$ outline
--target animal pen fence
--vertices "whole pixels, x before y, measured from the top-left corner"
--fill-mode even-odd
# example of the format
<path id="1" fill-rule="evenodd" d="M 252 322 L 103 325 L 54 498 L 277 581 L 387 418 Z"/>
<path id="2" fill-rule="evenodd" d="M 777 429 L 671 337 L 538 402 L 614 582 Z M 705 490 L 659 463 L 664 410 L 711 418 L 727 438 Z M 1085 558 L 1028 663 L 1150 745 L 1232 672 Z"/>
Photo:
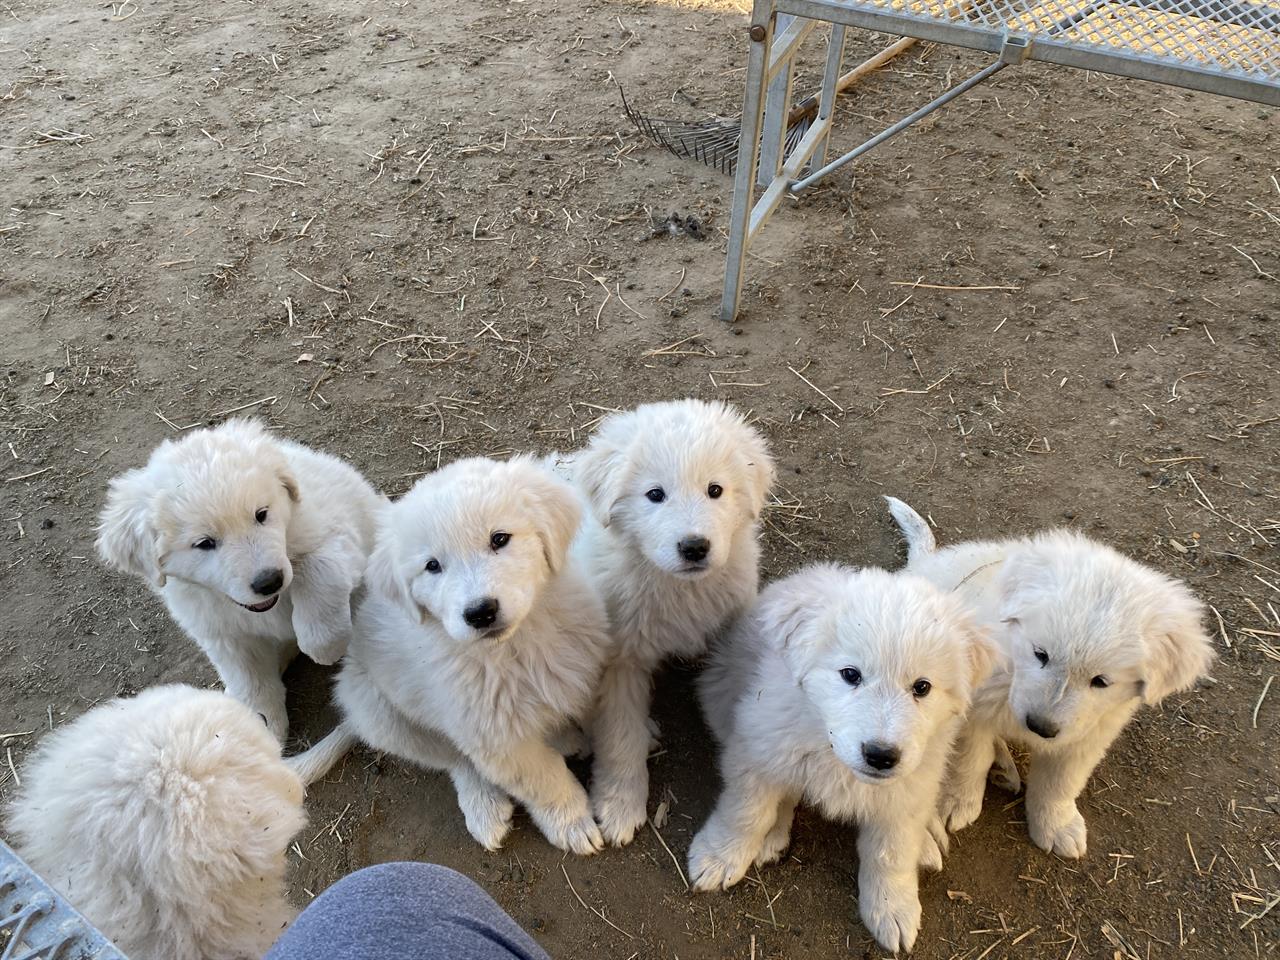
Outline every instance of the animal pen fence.
<path id="1" fill-rule="evenodd" d="M 798 194 L 836 170 L 1007 67 L 1033 60 L 1188 88 L 1280 107 L 1280 8 L 1249 0 L 755 0 L 751 17 L 747 81 L 739 133 L 721 317 L 728 322 L 737 316 L 748 248 L 785 196 Z M 856 27 L 994 53 L 990 64 L 867 141 L 828 162 L 827 153 L 847 27 Z M 788 136 L 794 58 L 809 33 L 821 22 L 831 23 L 825 70 L 815 116 L 799 138 Z"/>

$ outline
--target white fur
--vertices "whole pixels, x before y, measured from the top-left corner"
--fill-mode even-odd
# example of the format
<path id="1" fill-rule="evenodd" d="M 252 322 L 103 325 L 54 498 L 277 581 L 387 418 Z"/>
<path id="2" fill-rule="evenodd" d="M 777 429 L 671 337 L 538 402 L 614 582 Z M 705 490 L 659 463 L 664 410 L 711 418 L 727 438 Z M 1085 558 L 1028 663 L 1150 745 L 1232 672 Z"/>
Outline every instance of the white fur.
<path id="1" fill-rule="evenodd" d="M 860 914 L 871 934 L 887 950 L 911 949 L 920 925 L 917 865 L 941 866 L 927 831 L 953 739 L 973 691 L 990 670 L 995 650 L 960 602 L 920 578 L 870 569 L 858 571 L 834 565 L 815 565 L 766 587 L 752 609 L 716 647 L 699 686 L 706 719 L 723 745 L 719 766 L 726 786 L 711 817 L 692 842 L 689 857 L 690 880 L 697 890 L 723 889 L 740 881 L 750 867 L 778 860 L 788 845 L 795 806 L 803 798 L 830 818 L 858 823 Z M 866 745 L 897 748 L 902 756 L 890 771 L 873 770 L 863 752 Z M 861 682 L 853 686 L 840 673 L 848 667 L 860 670 Z M 912 688 L 921 679 L 933 686 L 921 697 Z"/>
<path id="2" fill-rule="evenodd" d="M 7 814 L 18 851 L 36 871 L 133 960 L 246 960 L 261 957 L 295 914 L 284 898 L 285 852 L 292 836 L 305 825 L 302 781 L 280 760 L 280 746 L 255 713 L 222 693 L 169 684 L 99 706 L 46 737 L 22 771 L 22 784 Z"/>
<path id="3" fill-rule="evenodd" d="M 1201 627 L 1203 608 L 1185 585 L 1074 532 L 1059 530 L 1020 539 L 973 541 L 938 550 L 926 523 L 905 504 L 887 497 L 909 544 L 909 570 L 970 601 L 1004 650 L 1006 663 L 980 690 L 958 747 L 932 832 L 943 850 L 947 843 L 945 826 L 957 831 L 975 821 L 980 811 L 988 771 L 996 761 L 1002 782 L 1016 788 L 1020 781 L 1003 740 L 1012 740 L 1029 750 L 1031 762 L 1026 785 L 1026 814 L 1031 837 L 1041 849 L 1076 859 L 1086 852 L 1086 827 L 1075 801 L 1108 748 L 1141 704 L 1154 704 L 1190 686 L 1210 668 L 1213 646 Z M 1028 724 L 1058 732 L 1050 739 L 1033 731 Z M 1096 677 L 1108 686 L 1093 686 Z"/>
<path id="4" fill-rule="evenodd" d="M 755 597 L 758 583 L 758 519 L 775 472 L 764 438 L 728 405 L 688 399 L 647 405 L 605 418 L 586 449 L 574 458 L 570 469 L 594 509 L 574 546 L 603 596 L 609 612 L 614 649 L 589 726 L 595 755 L 591 802 L 607 842 L 626 845 L 646 819 L 648 788 L 647 758 L 653 733 L 648 716 L 653 671 L 669 656 L 696 658 L 705 652 L 708 639 L 739 615 Z M 678 542 L 687 537 L 704 537 L 711 547 L 703 568 L 690 570 L 677 551 Z M 654 504 L 645 495 L 660 488 L 667 499 Z M 713 483 L 724 491 L 716 499 L 707 494 Z"/>
<path id="5" fill-rule="evenodd" d="M 172 617 L 209 657 L 228 693 L 262 715 L 275 735 L 283 741 L 288 726 L 281 672 L 299 648 L 315 661 L 328 665 L 344 654 L 351 635 L 350 595 L 358 584 L 373 540 L 377 514 L 385 502 L 354 468 L 335 457 L 274 437 L 255 421 L 232 420 L 212 429 L 196 431 L 156 447 L 145 466 L 112 479 L 98 537 L 98 552 L 109 565 L 147 580 L 164 601 Z M 280 570 L 283 585 L 269 596 L 255 592 L 251 584 L 263 571 Z M 211 551 L 194 547 L 207 537 L 217 544 Z M 263 612 L 245 607 L 273 603 Z M 261 509 L 268 510 L 262 523 L 256 519 Z"/>
<path id="6" fill-rule="evenodd" d="M 356 634 L 336 686 L 348 727 L 373 747 L 451 774 L 470 833 L 489 850 L 498 848 L 511 826 L 512 796 L 524 804 L 549 841 L 563 849 L 587 855 L 603 845 L 584 790 L 551 743 L 566 726 L 581 719 L 591 704 L 608 646 L 606 614 L 598 596 L 566 554 L 582 513 L 575 490 L 527 457 L 502 463 L 478 458 L 460 461 L 424 478 L 388 510 L 366 573 L 369 592 L 356 617 Z M 462 611 L 485 597 L 499 601 L 498 621 L 484 631 L 468 626 Z M 510 542 L 496 550 L 490 545 L 493 533 L 510 534 Z M 426 571 L 430 560 L 439 563 L 439 573 Z"/>

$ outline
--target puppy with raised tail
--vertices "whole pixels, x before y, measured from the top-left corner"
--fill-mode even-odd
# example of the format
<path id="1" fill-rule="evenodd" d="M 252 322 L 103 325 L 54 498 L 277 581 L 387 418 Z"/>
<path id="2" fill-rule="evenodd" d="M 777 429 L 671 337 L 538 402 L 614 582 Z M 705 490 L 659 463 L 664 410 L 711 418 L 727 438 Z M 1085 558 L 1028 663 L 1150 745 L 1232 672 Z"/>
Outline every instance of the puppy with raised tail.
<path id="1" fill-rule="evenodd" d="M 788 847 L 795 806 L 803 799 L 832 819 L 858 823 L 859 913 L 875 940 L 888 951 L 911 949 L 921 922 L 917 868 L 942 866 L 928 832 L 951 745 L 972 694 L 990 671 L 995 649 L 959 599 L 914 576 L 818 564 L 766 587 L 751 610 L 715 648 L 699 684 L 704 713 L 722 748 L 719 763 L 725 787 L 710 819 L 694 838 L 689 855 L 690 880 L 698 891 L 719 890 L 735 885 L 751 867 L 776 861 Z"/>
<path id="2" fill-rule="evenodd" d="M 909 546 L 908 570 L 970 601 L 1003 649 L 1005 662 L 979 692 L 956 751 L 932 832 L 941 849 L 946 850 L 948 828 L 955 832 L 971 824 L 980 813 L 988 772 L 995 761 L 1001 781 L 1016 791 L 1021 783 L 1005 740 L 1024 746 L 1031 756 L 1025 803 L 1029 833 L 1039 848 L 1073 859 L 1086 854 L 1087 828 L 1075 801 L 1108 748 L 1142 704 L 1155 705 L 1173 693 L 1190 688 L 1212 663 L 1212 645 L 1202 628 L 1202 606 L 1185 585 L 1078 534 L 1064 529 L 1018 539 L 969 542 L 939 549 L 927 522 L 901 500 L 885 498 Z"/>
<path id="3" fill-rule="evenodd" d="M 614 648 L 588 728 L 594 752 L 592 804 L 606 841 L 619 845 L 628 844 L 647 818 L 648 780 L 647 759 L 653 734 L 649 718 L 652 673 L 668 657 L 700 658 L 711 637 L 747 608 L 756 595 L 758 584 L 758 519 L 775 472 L 763 437 L 736 410 L 722 403 L 688 399 L 647 405 L 605 418 L 586 449 L 573 458 L 570 470 L 590 502 L 594 516 L 586 521 L 574 549 L 607 603 Z"/>
<path id="4" fill-rule="evenodd" d="M 346 727 L 370 745 L 429 768 L 449 771 L 470 834 L 487 849 L 498 849 L 510 828 L 514 798 L 522 803 L 550 842 L 573 853 L 591 854 L 603 845 L 586 793 L 551 742 L 589 710 L 608 648 L 607 618 L 599 597 L 567 554 L 582 515 L 577 491 L 526 456 L 503 462 L 477 458 L 459 461 L 423 478 L 386 512 L 367 571 L 368 596 L 356 614 L 356 633 L 335 689 Z"/>
<path id="5" fill-rule="evenodd" d="M 47 736 L 23 767 L 19 789 L 9 805 L 7 823 L 19 852 L 37 872 L 133 960 L 251 960 L 262 956 L 296 914 L 285 899 L 285 849 L 306 821 L 302 803 L 305 784 L 328 768 L 310 753 L 282 761 L 279 744 L 253 711 L 222 693 L 169 684 L 101 705 Z"/>
<path id="6" fill-rule="evenodd" d="M 112 567 L 144 578 L 163 600 L 171 616 L 208 656 L 228 693 L 262 715 L 273 734 L 283 741 L 288 727 L 282 671 L 299 649 L 320 664 L 334 663 L 343 656 L 351 635 L 351 594 L 360 581 L 373 540 L 377 513 L 386 502 L 353 467 L 334 457 L 270 435 L 257 421 L 231 420 L 215 428 L 195 431 L 156 447 L 145 466 L 125 472 L 111 480 L 97 540 L 98 553 Z"/>

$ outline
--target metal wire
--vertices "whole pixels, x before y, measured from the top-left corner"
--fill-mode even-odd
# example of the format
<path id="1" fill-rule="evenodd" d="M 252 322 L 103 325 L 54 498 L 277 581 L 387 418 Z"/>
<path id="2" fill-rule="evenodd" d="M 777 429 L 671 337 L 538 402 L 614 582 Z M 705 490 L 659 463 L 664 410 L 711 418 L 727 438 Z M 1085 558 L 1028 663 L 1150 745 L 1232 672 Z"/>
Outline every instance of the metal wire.
<path id="1" fill-rule="evenodd" d="M 0 840 L 0 960 L 127 960 L 124 956 L 98 931 L 22 861 L 12 849 Z"/>
<path id="2" fill-rule="evenodd" d="M 1280 9 L 1273 0 L 990 0 L 779 0 L 778 9 L 804 16 L 876 27 L 947 42 L 992 49 L 974 36 L 977 31 L 994 38 L 1006 35 L 1026 36 L 1039 50 L 1031 58 L 1182 85 L 1273 103 L 1280 83 Z"/>
<path id="3" fill-rule="evenodd" d="M 619 86 L 625 114 L 641 132 L 655 144 L 667 150 L 677 157 L 696 160 L 727 175 L 735 173 L 740 137 L 740 122 L 735 119 L 716 118 L 704 121 L 688 121 L 673 119 L 650 117 L 633 110 L 624 93 Z M 811 117 L 805 117 L 788 127 L 784 147 L 784 156 L 789 155 L 811 126 Z"/>

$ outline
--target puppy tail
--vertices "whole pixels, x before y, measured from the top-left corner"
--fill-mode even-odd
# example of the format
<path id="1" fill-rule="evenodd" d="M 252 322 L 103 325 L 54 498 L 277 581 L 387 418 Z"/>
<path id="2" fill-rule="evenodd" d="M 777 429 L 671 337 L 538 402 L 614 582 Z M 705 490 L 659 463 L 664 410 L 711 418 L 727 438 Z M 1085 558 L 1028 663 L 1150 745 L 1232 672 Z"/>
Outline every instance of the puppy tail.
<path id="1" fill-rule="evenodd" d="M 884 496 L 891 514 L 907 543 L 908 551 L 908 562 L 914 561 L 921 555 L 935 552 L 937 548 L 936 541 L 927 521 L 905 502 L 890 496 Z"/>
<path id="2" fill-rule="evenodd" d="M 286 758 L 284 762 L 297 775 L 304 785 L 310 785 L 325 775 L 349 750 L 356 743 L 357 737 L 344 721 L 320 741 L 302 753 Z"/>

